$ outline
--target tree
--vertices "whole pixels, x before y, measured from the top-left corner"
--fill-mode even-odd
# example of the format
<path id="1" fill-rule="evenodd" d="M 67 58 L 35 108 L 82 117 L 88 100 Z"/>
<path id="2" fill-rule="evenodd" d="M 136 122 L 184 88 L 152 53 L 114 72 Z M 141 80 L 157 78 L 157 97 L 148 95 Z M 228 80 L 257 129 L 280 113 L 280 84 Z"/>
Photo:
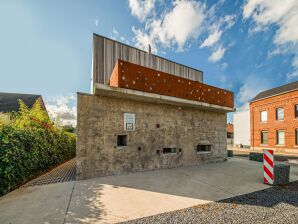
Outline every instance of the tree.
<path id="1" fill-rule="evenodd" d="M 12 120 L 12 125 L 13 125 L 19 128 L 40 128 L 51 129 L 53 128 L 53 124 L 48 116 L 46 112 L 43 108 L 41 99 L 40 98 L 36 100 L 36 101 L 31 109 L 21 100 L 19 100 L 19 112 L 17 112 Z"/>

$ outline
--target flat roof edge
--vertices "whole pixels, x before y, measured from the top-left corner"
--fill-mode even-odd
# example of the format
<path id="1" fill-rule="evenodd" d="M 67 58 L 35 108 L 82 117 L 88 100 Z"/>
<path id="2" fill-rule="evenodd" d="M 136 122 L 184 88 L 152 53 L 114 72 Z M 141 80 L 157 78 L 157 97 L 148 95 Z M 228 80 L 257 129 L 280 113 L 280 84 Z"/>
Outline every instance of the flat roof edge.
<path id="1" fill-rule="evenodd" d="M 148 102 L 162 104 L 166 104 L 185 107 L 197 108 L 217 111 L 226 112 L 234 112 L 234 108 L 227 107 L 208 103 L 191 100 L 163 95 L 152 93 L 145 92 L 137 90 L 127 89 L 125 88 L 113 87 L 103 84 L 95 83 L 95 94 L 93 95 L 108 96 L 118 98 L 123 98 L 140 101 L 144 102 Z"/>

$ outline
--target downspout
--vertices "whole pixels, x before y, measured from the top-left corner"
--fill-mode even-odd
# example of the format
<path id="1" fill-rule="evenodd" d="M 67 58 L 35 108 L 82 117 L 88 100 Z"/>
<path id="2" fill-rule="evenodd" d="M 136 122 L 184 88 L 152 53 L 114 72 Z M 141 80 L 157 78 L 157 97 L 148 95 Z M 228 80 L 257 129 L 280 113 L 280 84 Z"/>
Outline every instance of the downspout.
<path id="1" fill-rule="evenodd" d="M 252 114 L 252 137 L 253 151 L 254 149 L 254 112 L 253 107 L 251 108 Z"/>

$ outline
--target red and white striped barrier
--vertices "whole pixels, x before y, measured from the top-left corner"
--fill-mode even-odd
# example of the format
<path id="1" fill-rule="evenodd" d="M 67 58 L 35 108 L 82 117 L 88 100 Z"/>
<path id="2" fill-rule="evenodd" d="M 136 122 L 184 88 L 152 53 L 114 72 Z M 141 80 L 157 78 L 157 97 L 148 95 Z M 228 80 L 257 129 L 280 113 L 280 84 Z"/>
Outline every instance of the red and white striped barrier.
<path id="1" fill-rule="evenodd" d="M 271 186 L 274 182 L 274 157 L 273 150 L 265 149 L 263 151 L 263 155 L 264 173 L 264 183 L 267 184 L 271 184 Z"/>

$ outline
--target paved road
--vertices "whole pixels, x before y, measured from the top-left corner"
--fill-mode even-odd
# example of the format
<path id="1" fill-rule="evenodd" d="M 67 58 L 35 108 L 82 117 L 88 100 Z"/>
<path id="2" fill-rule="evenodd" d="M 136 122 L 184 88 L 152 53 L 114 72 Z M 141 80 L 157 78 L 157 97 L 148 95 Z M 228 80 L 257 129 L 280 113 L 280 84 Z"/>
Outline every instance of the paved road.
<path id="1" fill-rule="evenodd" d="M 240 158 L 230 158 L 227 162 L 188 167 L 133 173 L 122 175 L 97 178 L 86 180 L 72 181 L 42 185 L 37 185 L 18 189 L 0 198 L 0 224 L 36 224 L 45 223 L 49 224 L 80 223 L 113 223 L 138 219 L 145 217 L 158 215 L 162 213 L 176 214 L 175 211 L 195 206 L 202 205 L 269 188 L 269 186 L 262 183 L 262 163 L 255 162 Z M 291 181 L 298 180 L 298 166 L 292 166 L 291 171 Z M 283 202 L 272 206 L 277 212 L 285 206 Z M 267 209 L 261 204 L 256 204 L 254 208 Z M 220 218 L 220 216 L 213 216 L 210 212 L 210 217 Z M 292 211 L 290 207 L 285 207 L 288 211 Z M 228 201 L 228 206 L 233 206 Z"/>

